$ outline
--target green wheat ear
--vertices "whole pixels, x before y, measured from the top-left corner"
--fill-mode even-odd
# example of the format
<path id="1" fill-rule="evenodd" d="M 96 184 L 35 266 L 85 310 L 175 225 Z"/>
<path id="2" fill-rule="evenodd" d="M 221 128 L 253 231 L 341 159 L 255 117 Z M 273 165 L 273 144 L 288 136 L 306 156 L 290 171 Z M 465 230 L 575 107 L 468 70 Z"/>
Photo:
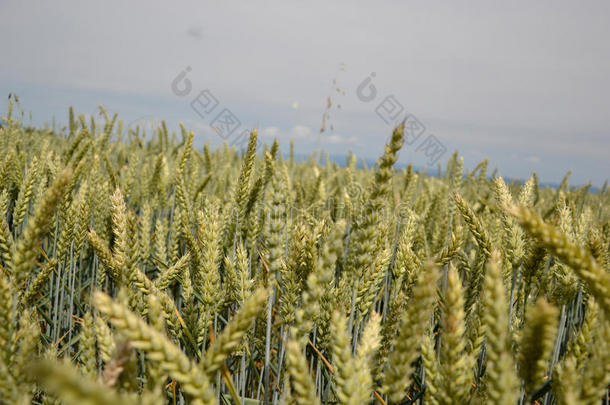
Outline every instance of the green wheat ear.
<path id="1" fill-rule="evenodd" d="M 30 365 L 28 370 L 30 374 L 38 378 L 44 388 L 67 404 L 76 405 L 82 404 L 95 405 L 117 404 L 118 405 L 134 405 L 138 403 L 135 399 L 124 396 L 118 394 L 92 379 L 81 374 L 71 365 L 67 362 L 58 362 L 46 360 L 41 360 Z"/>
<path id="2" fill-rule="evenodd" d="M 213 391 L 206 376 L 193 364 L 179 348 L 170 342 L 163 335 L 121 304 L 115 302 L 108 296 L 100 292 L 96 292 L 93 297 L 93 302 L 100 312 L 108 316 L 110 321 L 129 341 L 132 346 L 147 353 L 150 359 L 156 361 L 161 369 L 181 383 L 185 392 L 191 396 L 195 404 L 215 404 Z"/>
<path id="3" fill-rule="evenodd" d="M 510 323 L 508 317 L 508 302 L 503 282 L 500 256 L 497 251 L 492 251 L 492 255 L 487 267 L 485 278 L 483 296 L 483 322 L 486 339 L 485 343 L 487 357 L 486 370 L 486 386 L 489 399 L 495 404 L 514 405 L 519 397 L 519 383 L 516 374 L 514 360 L 510 351 L 509 331 Z"/>
<path id="4" fill-rule="evenodd" d="M 230 321 L 214 343 L 205 354 L 202 363 L 202 368 L 209 378 L 213 377 L 223 364 L 226 357 L 233 353 L 239 346 L 244 336 L 255 319 L 264 309 L 268 294 L 264 289 L 259 289 L 252 294 Z"/>
<path id="5" fill-rule="evenodd" d="M 576 388 L 578 384 L 578 374 L 574 358 L 568 357 L 555 366 L 553 380 L 555 382 L 552 386 L 554 395 L 560 403 L 571 405 L 578 405 L 582 403 L 578 395 L 578 391 Z"/>
<path id="6" fill-rule="evenodd" d="M 588 289 L 595 298 L 608 317 L 610 317 L 610 274 L 598 265 L 598 264 L 589 252 L 582 247 L 576 245 L 570 241 L 567 235 L 559 230 L 555 227 L 546 223 L 532 211 L 524 207 L 507 207 L 509 212 L 514 215 L 527 232 L 561 260 L 572 268 L 576 274 L 582 279 Z"/>
<path id="7" fill-rule="evenodd" d="M 472 371 L 474 360 L 466 351 L 466 338 L 464 304 L 464 292 L 460 278 L 454 267 L 450 266 L 448 271 L 447 286 L 444 298 L 444 313 L 442 319 L 442 324 L 439 369 L 440 373 L 439 394 L 438 400 L 442 403 L 448 399 L 450 404 L 460 404 L 467 401 L 473 378 Z"/>
<path id="8" fill-rule="evenodd" d="M 519 374 L 524 383 L 524 387 L 526 395 L 530 395 L 538 388 L 547 372 L 551 354 L 556 336 L 557 326 L 558 310 L 543 299 L 539 299 L 534 307 L 530 308 L 526 314 L 525 325 L 520 338 L 520 350 L 518 359 L 519 369 Z"/>
<path id="9" fill-rule="evenodd" d="M 8 190 L 4 189 L 0 195 L 0 257 L 4 263 L 5 268 L 9 273 L 12 271 L 10 267 L 14 243 L 14 239 L 7 222 L 7 215 L 9 200 Z"/>
<path id="10" fill-rule="evenodd" d="M 400 322 L 398 335 L 393 342 L 394 348 L 390 353 L 385 371 L 384 392 L 392 403 L 398 403 L 404 398 L 413 370 L 412 363 L 419 357 L 418 348 L 426 334 L 434 308 L 434 304 L 436 296 L 436 284 L 439 275 L 436 266 L 431 263 L 427 263 L 414 286 L 412 295 L 407 304 L 406 310 Z"/>
<path id="11" fill-rule="evenodd" d="M 13 262 L 12 267 L 14 274 L 14 285 L 20 290 L 24 289 L 26 280 L 37 256 L 38 251 L 37 246 L 43 236 L 48 230 L 54 217 L 55 210 L 63 196 L 63 194 L 72 178 L 72 171 L 69 169 L 65 169 L 49 189 L 45 193 L 43 199 L 36 208 L 33 217 L 29 220 L 21 238 L 16 242 Z"/>
<path id="12" fill-rule="evenodd" d="M 290 378 L 291 393 L 297 405 L 315 405 L 320 403 L 315 390 L 314 384 L 309 374 L 307 361 L 303 355 L 301 347 L 296 339 L 290 339 L 287 343 L 286 361 L 288 371 Z"/>

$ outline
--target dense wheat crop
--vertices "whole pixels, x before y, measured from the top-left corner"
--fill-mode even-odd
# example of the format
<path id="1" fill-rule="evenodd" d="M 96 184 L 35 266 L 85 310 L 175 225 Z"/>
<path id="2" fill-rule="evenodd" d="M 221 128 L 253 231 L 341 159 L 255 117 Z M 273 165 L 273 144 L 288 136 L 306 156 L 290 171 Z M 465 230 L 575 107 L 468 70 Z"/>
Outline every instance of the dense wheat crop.
<path id="1" fill-rule="evenodd" d="M 0 402 L 11 404 L 277 404 L 532 404 L 601 404 L 610 382 L 610 194 L 606 188 L 592 194 L 588 187 L 570 188 L 567 176 L 557 189 L 540 187 L 535 173 L 524 184 L 510 183 L 488 171 L 487 160 L 468 172 L 456 152 L 437 176 L 394 167 L 403 142 L 403 127 L 396 127 L 375 167 L 358 169 L 353 155 L 344 167 L 316 155 L 297 163 L 293 150 L 283 158 L 276 143 L 258 152 L 256 130 L 242 153 L 226 146 L 213 151 L 193 145 L 193 132 L 170 133 L 163 122 L 153 133 L 123 129 L 121 123 L 101 109 L 98 121 L 70 114 L 69 129 L 27 128 L 9 110 L 0 137 Z"/>

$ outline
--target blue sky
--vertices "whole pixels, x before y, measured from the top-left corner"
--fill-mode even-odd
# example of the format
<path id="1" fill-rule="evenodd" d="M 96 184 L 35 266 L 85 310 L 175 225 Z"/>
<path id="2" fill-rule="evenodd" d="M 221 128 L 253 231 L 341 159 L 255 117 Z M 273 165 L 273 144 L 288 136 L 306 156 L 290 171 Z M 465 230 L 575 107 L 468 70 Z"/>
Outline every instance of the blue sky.
<path id="1" fill-rule="evenodd" d="M 66 122 L 68 106 L 88 115 L 96 112 L 100 103 L 127 123 L 147 125 L 162 117 L 176 130 L 179 120 L 195 131 L 198 147 L 208 140 L 215 146 L 223 140 L 209 127 L 214 116 L 226 107 L 241 122 L 236 132 L 256 126 L 267 143 L 277 137 L 285 148 L 292 137 L 299 152 L 308 153 L 320 147 L 336 155 L 351 150 L 362 158 L 378 157 L 392 128 L 375 112 L 386 97 L 393 96 L 395 111 L 412 114 L 425 128 L 424 134 L 401 152 L 400 162 L 426 166 L 429 160 L 418 146 L 433 134 L 447 151 L 441 158 L 442 163 L 457 148 L 470 168 L 487 156 L 504 177 L 528 177 L 534 169 L 543 181 L 558 182 L 568 169 L 573 169 L 572 184 L 602 184 L 610 175 L 610 41 L 610 3 L 601 1 L 572 2 L 562 1 L 520 2 L 474 1 L 466 3 L 443 2 L 277 1 L 246 2 L 196 1 L 177 4 L 157 1 L 53 2 L 0 1 L 0 111 L 5 112 L 8 92 L 18 93 L 24 110 L 32 113 L 34 123 Z M 208 90 L 219 104 L 207 117 L 198 116 L 190 105 L 202 90 Z M 172 90 L 172 81 L 189 66 L 190 94 L 178 97 Z M 356 89 L 371 74 L 377 96 L 365 103 Z M 332 101 L 325 133 L 318 135 L 329 95 Z"/>

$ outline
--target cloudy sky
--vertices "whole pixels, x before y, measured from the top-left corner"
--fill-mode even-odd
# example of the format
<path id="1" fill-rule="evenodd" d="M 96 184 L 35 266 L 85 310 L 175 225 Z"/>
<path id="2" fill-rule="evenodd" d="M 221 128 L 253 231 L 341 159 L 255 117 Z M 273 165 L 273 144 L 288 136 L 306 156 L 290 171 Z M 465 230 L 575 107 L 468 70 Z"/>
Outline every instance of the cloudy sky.
<path id="1" fill-rule="evenodd" d="M 164 117 L 175 130 L 180 120 L 196 132 L 199 147 L 208 140 L 215 146 L 223 141 L 211 127 L 218 114 L 232 112 L 235 132 L 226 136 L 230 143 L 246 128 L 257 127 L 266 143 L 276 137 L 285 148 L 292 137 L 300 153 L 310 153 L 319 147 L 339 156 L 351 150 L 362 158 L 376 158 L 390 133 L 392 120 L 406 115 L 422 126 L 402 153 L 399 161 L 425 167 L 437 155 L 428 156 L 426 145 L 437 141 L 436 151 L 448 151 L 440 158 L 442 162 L 457 148 L 470 168 L 487 156 L 505 177 L 525 178 L 535 170 L 544 181 L 558 182 L 568 169 L 573 169 L 572 184 L 602 184 L 610 175 L 610 3 L 606 1 L 474 2 L 397 1 L 379 2 L 337 1 L 199 1 L 176 3 L 156 1 L 35 1 L 29 2 L 0 0 L 0 111 L 5 112 L 8 92 L 19 94 L 22 107 L 32 114 L 34 123 L 66 122 L 69 105 L 84 114 L 96 113 L 99 103 L 122 118 L 126 124 L 144 126 Z M 325 132 L 319 135 L 324 112 L 328 112 Z M 186 71 L 185 80 L 176 77 Z"/>

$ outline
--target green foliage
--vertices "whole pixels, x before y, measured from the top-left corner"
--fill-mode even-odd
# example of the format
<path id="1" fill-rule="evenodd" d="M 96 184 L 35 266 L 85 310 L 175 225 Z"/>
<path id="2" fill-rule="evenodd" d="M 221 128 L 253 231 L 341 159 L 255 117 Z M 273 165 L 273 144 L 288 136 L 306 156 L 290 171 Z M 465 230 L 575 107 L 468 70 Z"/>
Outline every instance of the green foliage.
<path id="1" fill-rule="evenodd" d="M 610 379 L 610 191 L 569 188 L 567 175 L 558 190 L 540 187 L 535 172 L 523 185 L 487 175 L 487 159 L 470 171 L 456 151 L 438 178 L 409 167 L 398 174 L 394 168 L 404 137 L 404 126 L 396 127 L 375 167 L 358 169 L 352 154 L 344 168 L 317 153 L 299 163 L 292 147 L 285 161 L 277 141 L 257 154 L 258 133 L 253 130 L 243 155 L 229 147 L 197 149 L 193 133 L 182 126 L 179 137 L 169 132 L 164 122 L 146 137 L 138 130 L 121 133 L 124 124 L 100 108 L 103 123 L 69 111 L 69 127 L 59 132 L 22 126 L 9 112 L 0 134 L 0 404 L 30 403 L 201 404 L 323 403 L 446 404 L 601 403 Z"/>

